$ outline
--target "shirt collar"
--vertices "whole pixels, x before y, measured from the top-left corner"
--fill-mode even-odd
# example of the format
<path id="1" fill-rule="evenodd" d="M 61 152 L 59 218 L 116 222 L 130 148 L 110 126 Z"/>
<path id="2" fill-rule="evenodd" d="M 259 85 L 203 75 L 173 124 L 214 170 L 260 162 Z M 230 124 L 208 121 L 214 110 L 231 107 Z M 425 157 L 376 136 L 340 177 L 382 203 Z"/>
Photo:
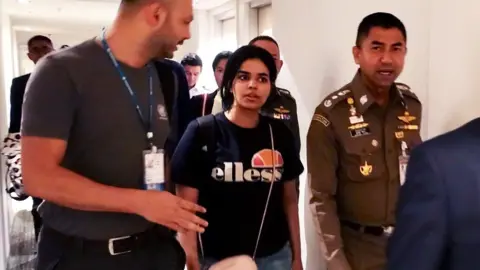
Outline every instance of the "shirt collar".
<path id="1" fill-rule="evenodd" d="M 367 109 L 373 104 L 375 103 L 375 100 L 368 89 L 367 86 L 363 80 L 360 69 L 356 74 L 351 83 L 351 92 L 352 90 L 355 106 L 360 114 L 364 114 Z M 403 96 L 400 91 L 394 83 L 391 90 L 390 90 L 393 95 L 390 96 L 391 100 L 390 102 L 401 102 L 403 107 L 405 103 Z"/>

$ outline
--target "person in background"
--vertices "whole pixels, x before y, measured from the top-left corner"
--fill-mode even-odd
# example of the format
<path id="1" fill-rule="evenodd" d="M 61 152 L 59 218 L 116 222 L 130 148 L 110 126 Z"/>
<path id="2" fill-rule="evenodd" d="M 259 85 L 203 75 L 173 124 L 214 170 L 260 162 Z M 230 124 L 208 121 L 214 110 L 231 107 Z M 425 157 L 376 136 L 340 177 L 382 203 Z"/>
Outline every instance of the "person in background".
<path id="1" fill-rule="evenodd" d="M 275 95 L 266 103 L 262 109 L 262 113 L 275 119 L 282 120 L 290 130 L 294 136 L 294 140 L 297 151 L 300 153 L 301 143 L 298 120 L 296 101 L 289 91 L 280 87 L 276 87 L 274 90 Z M 280 48 L 278 43 L 273 37 L 261 35 L 254 38 L 249 42 L 249 45 L 257 46 L 266 50 L 271 54 L 275 61 L 278 73 L 280 73 L 283 66 L 283 61 L 280 57 Z M 297 190 L 299 184 L 297 179 Z"/>
<path id="2" fill-rule="evenodd" d="M 203 63 L 201 59 L 198 55 L 193 53 L 188 53 L 190 54 L 185 55 L 183 59 L 181 60 L 180 64 L 184 67 L 188 83 L 190 89 L 189 92 L 191 97 L 201 94 L 205 93 L 209 93 L 208 89 L 202 86 L 198 86 L 197 83 L 200 75 L 201 75 L 203 67 Z"/>
<path id="3" fill-rule="evenodd" d="M 213 104 L 214 99 L 218 92 L 221 86 L 224 73 L 227 62 L 232 53 L 233 52 L 227 51 L 223 51 L 216 55 L 213 61 L 212 66 L 214 73 L 215 80 L 217 84 L 218 88 L 211 93 L 207 93 L 196 95 L 191 98 L 191 107 L 192 113 L 194 113 L 196 118 L 205 115 L 211 114 L 212 110 Z"/>
<path id="4" fill-rule="evenodd" d="M 29 81 L 26 92 L 21 130 L 22 138 L 22 165 L 24 186 L 27 193 L 45 200 L 39 209 L 44 222 L 38 244 L 37 270 L 58 269 L 66 270 L 81 269 L 98 270 L 102 269 L 135 270 L 157 269 L 168 270 L 183 270 L 185 266 L 185 253 L 176 239 L 175 231 L 192 231 L 203 232 L 208 223 L 196 215 L 207 210 L 166 191 L 169 177 L 169 148 L 169 136 L 178 124 L 178 116 L 167 113 L 189 105 L 186 90 L 181 93 L 172 85 L 181 85 L 186 78 L 182 67 L 177 63 L 181 74 L 175 73 L 176 67 L 163 64 L 185 40 L 190 38 L 189 24 L 193 19 L 192 0 L 164 1 L 122 0 L 113 23 L 97 37 L 47 56 L 39 63 Z M 187 97 L 185 104 L 172 103 L 168 96 Z"/>
<path id="5" fill-rule="evenodd" d="M 8 174 L 13 182 L 20 182 L 21 176 L 21 164 L 20 151 L 13 151 L 20 143 L 20 130 L 22 114 L 22 109 L 26 86 L 31 74 L 29 73 L 13 79 L 12 81 L 10 95 L 10 121 L 8 134 L 4 141 L 3 153 L 7 153 L 7 166 Z M 46 55 L 54 50 L 53 44 L 50 38 L 42 35 L 36 35 L 29 39 L 27 44 L 28 48 L 28 58 L 35 64 Z M 35 239 L 38 240 L 38 236 L 42 225 L 42 220 L 37 210 L 43 199 L 32 197 L 33 203 L 31 212 L 32 214 L 34 223 Z M 20 197 L 27 199 L 27 195 L 22 194 Z"/>
<path id="6" fill-rule="evenodd" d="M 395 209 L 399 190 L 404 181 L 405 170 L 410 151 L 421 142 L 420 131 L 422 116 L 422 105 L 417 96 L 404 84 L 394 82 L 403 70 L 407 47 L 407 36 L 404 24 L 392 14 L 379 12 L 368 15 L 359 23 L 355 45 L 352 50 L 354 60 L 359 68 L 352 81 L 326 97 L 316 109 L 307 134 L 307 155 L 309 184 L 311 191 L 310 205 L 315 219 L 316 231 L 320 233 L 322 251 L 329 270 L 384 270 L 386 265 L 386 250 L 388 237 L 395 228 Z M 422 268 L 404 268 L 418 270 Z"/>
<path id="7" fill-rule="evenodd" d="M 209 211 L 203 216 L 209 223 L 209 227 L 200 237 L 200 248 L 198 248 L 196 233 L 180 233 L 180 240 L 187 254 L 187 265 L 190 270 L 206 269 L 219 261 L 240 255 L 249 255 L 254 258 L 259 270 L 302 270 L 300 243 L 297 193 L 294 180 L 304 171 L 290 130 L 279 120 L 264 116 L 260 112 L 266 101 L 276 95 L 275 86 L 277 71 L 274 60 L 269 52 L 256 46 L 244 46 L 235 51 L 228 60 L 221 87 L 221 94 L 227 111 L 203 117 L 191 122 L 182 138 L 172 159 L 172 181 L 177 184 L 177 194 L 182 198 L 205 205 Z M 202 258 L 197 257 L 200 252 Z"/>

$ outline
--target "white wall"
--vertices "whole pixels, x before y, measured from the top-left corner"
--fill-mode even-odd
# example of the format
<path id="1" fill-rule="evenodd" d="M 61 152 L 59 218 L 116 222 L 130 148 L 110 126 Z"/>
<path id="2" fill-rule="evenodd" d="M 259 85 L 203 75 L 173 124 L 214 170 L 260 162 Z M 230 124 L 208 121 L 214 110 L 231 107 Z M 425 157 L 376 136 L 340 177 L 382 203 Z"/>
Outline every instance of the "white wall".
<path id="1" fill-rule="evenodd" d="M 1 56 L 0 67 L 0 90 L 4 93 L 0 95 L 0 134 L 6 134 L 7 130 L 7 116 L 8 108 L 6 105 L 9 98 L 9 93 L 11 80 L 13 77 L 13 65 L 12 56 L 13 52 L 11 44 L 11 37 L 12 37 L 10 21 L 9 17 L 0 12 L 0 52 Z M 5 188 L 3 178 L 0 184 L 0 214 L 1 218 L 0 225 L 0 269 L 6 269 L 6 259 L 9 251 L 8 250 L 9 243 L 8 238 L 4 237 L 8 234 L 11 217 L 11 212 L 10 201 L 5 198 Z M 4 170 L 3 161 L 0 165 L 0 175 L 3 175 Z"/>

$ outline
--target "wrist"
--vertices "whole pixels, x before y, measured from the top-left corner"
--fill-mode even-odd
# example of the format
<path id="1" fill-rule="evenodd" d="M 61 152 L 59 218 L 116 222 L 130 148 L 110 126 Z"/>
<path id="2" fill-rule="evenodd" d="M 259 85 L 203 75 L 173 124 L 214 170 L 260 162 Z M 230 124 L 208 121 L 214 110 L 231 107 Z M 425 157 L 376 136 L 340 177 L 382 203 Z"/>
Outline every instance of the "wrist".
<path id="1" fill-rule="evenodd" d="M 146 197 L 145 191 L 143 190 L 129 189 L 124 189 L 123 194 L 123 195 L 118 198 L 119 202 L 125 204 L 126 211 L 127 213 L 141 215 L 142 211 L 142 209 L 145 209 L 145 205 L 144 201 Z"/>

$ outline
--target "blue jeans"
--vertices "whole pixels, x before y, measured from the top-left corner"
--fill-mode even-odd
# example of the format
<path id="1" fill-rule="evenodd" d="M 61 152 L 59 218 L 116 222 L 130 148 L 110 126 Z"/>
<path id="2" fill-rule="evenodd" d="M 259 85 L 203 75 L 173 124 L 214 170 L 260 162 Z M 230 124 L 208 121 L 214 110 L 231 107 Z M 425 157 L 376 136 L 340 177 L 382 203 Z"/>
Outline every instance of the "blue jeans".
<path id="1" fill-rule="evenodd" d="M 289 244 L 285 245 L 280 251 L 269 256 L 265 257 L 256 258 L 255 263 L 257 264 L 258 270 L 291 270 L 292 266 L 292 259 L 291 248 Z M 219 261 L 214 259 L 209 258 L 205 258 L 202 262 L 201 269 L 207 269 Z"/>

